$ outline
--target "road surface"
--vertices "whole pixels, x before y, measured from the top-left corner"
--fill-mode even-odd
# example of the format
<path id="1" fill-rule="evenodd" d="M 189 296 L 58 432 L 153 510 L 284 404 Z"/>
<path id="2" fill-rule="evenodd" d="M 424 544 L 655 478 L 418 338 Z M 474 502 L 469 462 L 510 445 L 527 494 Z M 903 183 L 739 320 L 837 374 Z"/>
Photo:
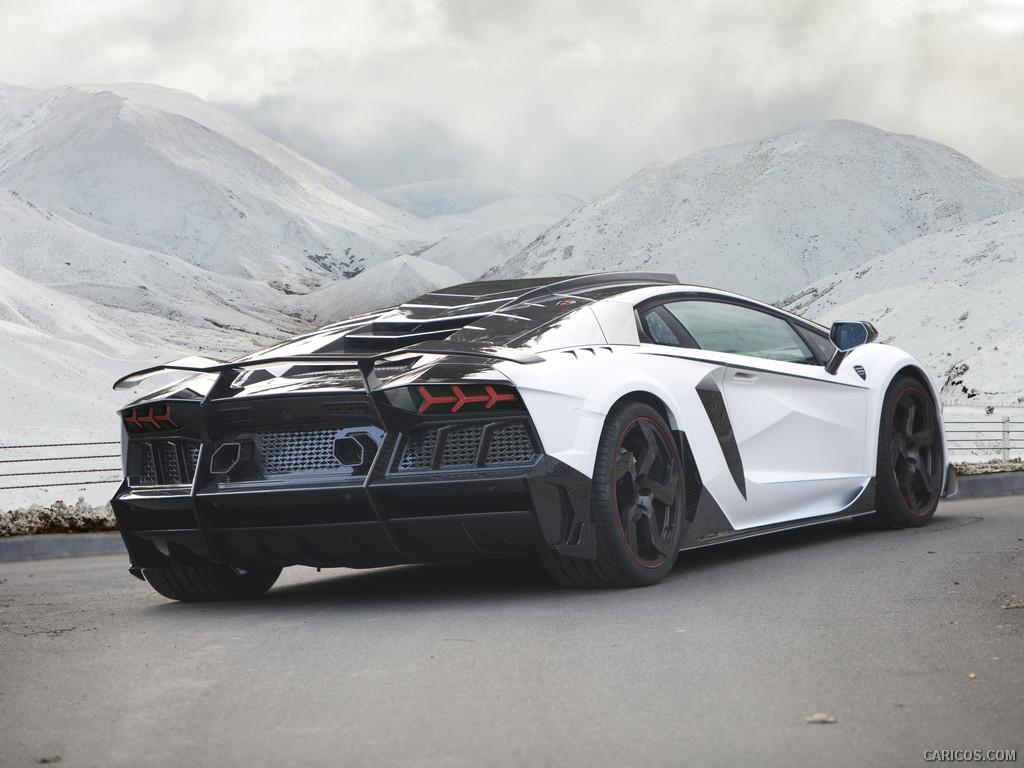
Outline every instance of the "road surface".
<path id="1" fill-rule="evenodd" d="M 358 571 L 287 570 L 268 596 L 248 603 L 190 605 L 169 602 L 129 575 L 124 555 L 0 564 L 0 766 L 31 766 L 59 757 L 61 766 L 467 766 L 920 766 L 943 750 L 1011 751 L 1024 761 L 1024 498 L 944 502 L 932 524 L 919 530 L 871 531 L 840 523 L 685 553 L 671 577 L 653 588 L 622 591 L 570 591 L 555 587 L 534 559 Z M 828 715 L 835 723 L 807 723 L 816 714 Z"/>

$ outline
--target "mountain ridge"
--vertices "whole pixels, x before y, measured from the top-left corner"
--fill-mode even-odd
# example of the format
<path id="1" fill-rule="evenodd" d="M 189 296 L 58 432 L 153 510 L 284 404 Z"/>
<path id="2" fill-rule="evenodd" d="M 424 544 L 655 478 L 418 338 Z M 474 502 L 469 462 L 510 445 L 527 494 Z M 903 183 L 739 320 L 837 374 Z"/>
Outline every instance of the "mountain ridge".
<path id="1" fill-rule="evenodd" d="M 487 277 L 510 278 L 529 274 L 554 275 L 613 269 L 675 272 L 684 282 L 712 285 L 768 301 L 780 301 L 800 286 L 899 247 L 915 238 L 1024 206 L 1024 185 L 996 176 L 954 150 L 928 140 L 893 134 L 853 121 L 828 121 L 795 128 L 766 138 L 706 149 L 692 155 L 653 163 L 562 220 L 508 263 L 488 271 Z"/>

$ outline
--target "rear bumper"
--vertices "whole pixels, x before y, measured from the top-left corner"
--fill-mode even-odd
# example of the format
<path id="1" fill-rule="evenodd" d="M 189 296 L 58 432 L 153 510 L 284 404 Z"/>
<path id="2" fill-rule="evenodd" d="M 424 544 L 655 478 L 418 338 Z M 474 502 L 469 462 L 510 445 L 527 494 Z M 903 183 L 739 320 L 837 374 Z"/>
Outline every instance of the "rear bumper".
<path id="1" fill-rule="evenodd" d="M 425 474 L 415 479 L 386 477 L 375 482 L 304 485 L 237 483 L 197 490 L 185 485 L 146 492 L 122 486 L 111 502 L 134 568 L 220 563 L 241 566 L 298 564 L 319 567 L 364 567 L 517 554 L 549 547 L 577 557 L 596 557 L 596 546 L 589 518 L 590 479 L 549 456 L 542 456 L 531 466 L 513 469 Z"/>

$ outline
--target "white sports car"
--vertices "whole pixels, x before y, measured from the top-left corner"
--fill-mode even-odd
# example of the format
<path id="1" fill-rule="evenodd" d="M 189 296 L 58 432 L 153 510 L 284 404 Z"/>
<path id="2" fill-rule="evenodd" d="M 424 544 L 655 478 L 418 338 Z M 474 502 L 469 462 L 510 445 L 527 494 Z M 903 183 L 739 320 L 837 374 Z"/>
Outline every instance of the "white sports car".
<path id="1" fill-rule="evenodd" d="M 398 307 L 353 318 L 230 363 L 191 358 L 126 376 L 114 386 L 128 387 L 157 372 L 184 371 L 190 377 L 140 398 L 122 410 L 125 480 L 112 502 L 136 574 L 170 599 L 234 599 L 259 595 L 269 589 L 285 565 L 362 567 L 537 552 L 559 583 L 577 587 L 622 587 L 654 584 L 671 570 L 681 550 L 824 521 L 863 516 L 883 526 L 919 526 L 930 520 L 940 497 L 955 492 L 956 476 L 949 465 L 937 394 L 921 364 L 901 349 L 878 343 L 870 323 L 837 323 L 829 330 L 779 309 L 723 291 L 679 284 L 673 275 L 623 273 L 464 284 L 430 293 Z"/>

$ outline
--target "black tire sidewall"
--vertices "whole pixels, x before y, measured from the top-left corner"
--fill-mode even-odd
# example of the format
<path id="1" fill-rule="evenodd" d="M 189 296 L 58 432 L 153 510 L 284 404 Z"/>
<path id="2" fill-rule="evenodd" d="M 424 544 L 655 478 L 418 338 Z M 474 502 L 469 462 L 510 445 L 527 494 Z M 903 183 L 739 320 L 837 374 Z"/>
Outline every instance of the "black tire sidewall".
<path id="1" fill-rule="evenodd" d="M 893 423 L 896 406 L 903 394 L 909 391 L 917 391 L 929 406 L 929 416 L 938 439 L 940 427 L 935 402 L 927 388 L 916 379 L 905 375 L 899 375 L 891 382 L 884 398 L 881 410 L 876 469 L 877 497 L 876 508 L 880 520 L 890 526 L 903 527 L 915 527 L 923 525 L 931 519 L 937 507 L 941 489 L 937 489 L 928 509 L 920 513 L 913 512 L 902 497 L 896 478 L 891 446 Z M 937 459 L 938 466 L 934 470 L 937 474 L 936 482 L 941 484 L 942 462 Z"/>
<path id="2" fill-rule="evenodd" d="M 186 602 L 198 602 L 244 600 L 261 596 L 273 586 L 281 571 L 280 567 L 259 568 L 240 573 L 226 565 L 194 566 L 179 566 L 170 562 L 167 566 L 159 568 L 144 568 L 142 572 L 147 581 L 157 592 L 170 599 Z"/>
<path id="3" fill-rule="evenodd" d="M 591 508 L 599 545 L 598 564 L 618 586 L 643 586 L 655 583 L 669 573 L 675 564 L 683 528 L 684 488 L 682 467 L 677 446 L 670 430 L 662 416 L 650 406 L 637 402 L 626 402 L 613 409 L 606 420 L 598 446 L 592 483 Z M 676 466 L 678 490 L 672 514 L 674 518 L 673 546 L 672 554 L 655 567 L 640 561 L 630 549 L 620 521 L 614 483 L 616 460 L 621 442 L 630 426 L 640 419 L 649 419 L 661 434 Z"/>

